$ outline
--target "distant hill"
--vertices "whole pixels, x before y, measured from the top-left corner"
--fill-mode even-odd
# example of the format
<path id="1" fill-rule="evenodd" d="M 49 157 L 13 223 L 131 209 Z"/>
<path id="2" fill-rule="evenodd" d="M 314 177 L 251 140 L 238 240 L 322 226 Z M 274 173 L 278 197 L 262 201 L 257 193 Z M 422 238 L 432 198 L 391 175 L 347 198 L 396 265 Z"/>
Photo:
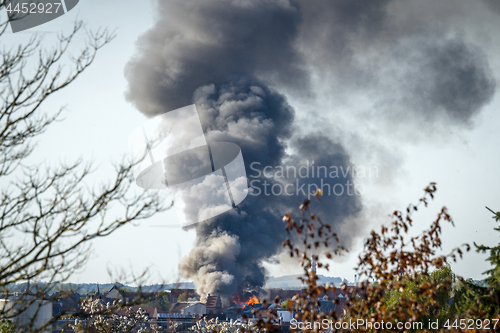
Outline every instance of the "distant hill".
<path id="1" fill-rule="evenodd" d="M 53 283 L 51 287 L 46 290 L 49 295 L 62 290 L 71 290 L 82 295 L 94 294 L 97 290 L 97 283 L 81 283 L 77 284 L 69 283 Z M 141 290 L 144 292 L 156 292 L 160 290 L 166 290 L 174 288 L 183 288 L 194 289 L 194 285 L 191 281 L 186 283 L 175 283 L 164 285 L 157 284 L 153 285 L 142 286 Z M 99 284 L 99 289 L 101 293 L 105 293 L 111 289 L 115 285 L 125 290 L 137 291 L 137 287 L 125 285 L 118 283 L 107 283 L 103 284 Z M 14 284 L 7 287 L 10 292 L 25 292 L 28 285 L 24 282 L 19 284 Z M 39 288 L 46 287 L 47 283 L 41 282 L 37 284 Z M 34 291 L 37 286 L 32 283 L 30 287 Z"/>
<path id="2" fill-rule="evenodd" d="M 265 288 L 299 289 L 303 288 L 303 287 L 299 279 L 302 275 L 297 274 L 278 277 L 269 277 L 264 287 Z M 78 284 L 66 283 L 54 283 L 48 291 L 49 294 L 62 290 L 72 290 L 81 294 L 81 295 L 92 294 L 96 292 L 97 287 L 97 283 L 82 283 Z M 181 282 L 179 283 L 172 283 L 164 285 L 155 284 L 141 287 L 143 292 L 152 292 L 162 290 L 167 290 L 176 288 L 185 289 L 195 289 L 194 282 Z M 322 275 L 318 275 L 320 283 L 324 284 L 329 282 L 337 286 L 343 282 L 350 284 L 348 281 L 339 277 L 331 277 Z M 11 285 L 8 288 L 10 292 L 24 292 L 28 286 L 24 283 Z M 114 284 L 108 283 L 98 285 L 101 292 L 106 292 L 112 288 Z M 124 285 L 117 282 L 117 284 L 122 289 L 136 291 L 136 287 Z M 47 284 L 43 283 L 37 283 L 41 286 L 45 286 Z M 34 287 L 32 283 L 31 287 Z"/>
<path id="3" fill-rule="evenodd" d="M 304 275 L 290 275 L 279 277 L 269 277 L 264 287 L 265 288 L 275 288 L 294 289 L 298 289 L 302 288 L 301 281 L 298 279 Z M 350 282 L 346 280 L 339 277 L 331 277 L 322 275 L 318 275 L 318 282 L 323 284 L 327 283 L 331 283 L 337 286 L 344 282 L 348 284 Z"/>
<path id="4" fill-rule="evenodd" d="M 57 292 L 61 290 L 71 290 L 78 293 L 82 295 L 91 294 L 95 293 L 97 289 L 97 283 L 82 283 L 78 284 L 68 283 L 56 283 L 58 282 L 52 284 L 50 288 L 47 288 L 47 293 L 50 294 Z M 28 285 L 25 283 L 18 284 L 8 285 L 9 292 L 25 292 Z M 33 290 L 36 290 L 38 288 L 46 288 L 47 284 L 44 282 L 38 282 L 36 285 L 32 283 L 29 287 Z M 112 288 L 113 284 L 99 284 L 100 291 L 104 292 Z M 122 285 L 120 286 L 127 287 Z"/>
<path id="5" fill-rule="evenodd" d="M 176 283 L 166 284 L 164 289 L 172 289 L 176 288 L 181 289 L 195 289 L 195 286 L 193 282 L 183 282 L 179 283 Z"/>

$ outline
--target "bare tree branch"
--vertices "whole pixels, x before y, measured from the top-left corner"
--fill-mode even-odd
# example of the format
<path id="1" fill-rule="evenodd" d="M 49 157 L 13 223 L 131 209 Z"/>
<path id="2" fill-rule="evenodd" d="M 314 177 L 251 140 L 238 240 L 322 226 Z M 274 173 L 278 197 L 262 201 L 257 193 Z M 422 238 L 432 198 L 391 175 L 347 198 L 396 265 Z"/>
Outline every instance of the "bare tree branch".
<path id="1" fill-rule="evenodd" d="M 0 319 L 12 319 L 33 304 L 39 304 L 38 312 L 43 304 L 40 299 L 50 300 L 47 294 L 56 282 L 65 281 L 87 261 L 90 243 L 93 239 L 110 235 L 119 228 L 131 222 L 146 219 L 170 207 L 160 192 L 144 191 L 135 187 L 132 172 L 133 164 L 124 160 L 117 165 L 114 178 L 98 186 L 88 186 L 91 165 L 80 159 L 71 164 L 43 169 L 39 164 L 29 165 L 26 160 L 36 145 L 36 140 L 54 121 L 59 120 L 63 108 L 49 113 L 42 110 L 43 103 L 54 94 L 59 92 L 77 79 L 93 62 L 99 50 L 113 39 L 114 35 L 105 29 L 94 32 L 84 31 L 82 22 L 77 22 L 70 34 L 59 34 L 56 45 L 50 49 L 42 48 L 41 38 L 37 35 L 24 44 L 13 48 L 3 47 L 0 52 L 0 181 L 2 185 L 0 191 L 0 292 L 5 300 L 9 298 L 13 284 L 26 283 L 27 287 L 16 309 L 0 308 Z M 86 33 L 87 40 L 84 48 L 75 55 L 71 54 L 70 47 L 81 33 Z M 1 22 L 0 27 L 0 38 L 5 31 L 8 22 Z M 7 2 L 0 0 L 0 10 Z M 24 329 L 36 331 L 34 327 Z"/>

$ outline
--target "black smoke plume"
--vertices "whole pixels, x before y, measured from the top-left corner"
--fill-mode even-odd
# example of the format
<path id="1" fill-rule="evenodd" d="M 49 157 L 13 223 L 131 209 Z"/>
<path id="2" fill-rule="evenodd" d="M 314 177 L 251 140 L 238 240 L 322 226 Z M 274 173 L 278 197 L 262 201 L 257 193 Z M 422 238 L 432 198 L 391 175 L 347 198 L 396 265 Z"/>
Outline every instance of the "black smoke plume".
<path id="1" fill-rule="evenodd" d="M 153 116 L 193 103 L 197 105 L 208 142 L 232 142 L 241 146 L 250 183 L 255 180 L 253 191 L 236 209 L 210 220 L 195 225 L 197 236 L 195 247 L 180 265 L 181 275 L 194 280 L 201 296 L 209 293 L 230 296 L 246 290 L 259 290 L 264 285 L 266 273 L 262 263 L 280 253 L 280 246 L 285 237 L 281 218 L 284 213 L 293 212 L 307 194 L 285 195 L 264 195 L 266 181 L 268 191 L 274 184 L 293 184 L 294 176 L 267 177 L 253 169 L 306 166 L 311 170 L 318 166 L 353 168 L 350 154 L 343 144 L 336 139 L 335 130 L 303 133 L 300 124 L 294 122 L 296 114 L 281 90 L 307 100 L 314 97 L 313 80 L 320 81 L 341 104 L 360 95 L 374 101 L 370 116 L 384 124 L 401 124 L 400 117 L 416 122 L 461 126 L 470 124 L 475 115 L 492 99 L 496 86 L 486 57 L 479 48 L 459 35 L 449 36 L 450 28 L 437 27 L 422 20 L 400 21 L 394 15 L 411 5 L 389 0 L 300 0 L 202 0 L 198 1 L 171 0 L 159 2 L 155 25 L 139 39 L 137 55 L 127 66 L 126 75 L 129 82 L 127 97 L 144 115 Z M 351 173 L 341 177 L 299 177 L 298 186 L 313 184 L 342 185 L 345 191 L 340 195 L 325 195 L 316 212 L 332 225 L 341 237 L 343 245 L 349 246 L 361 228 L 356 219 L 362 208 L 360 197 L 346 193 L 346 184 L 355 182 Z M 321 109 L 315 113 L 325 116 Z"/>

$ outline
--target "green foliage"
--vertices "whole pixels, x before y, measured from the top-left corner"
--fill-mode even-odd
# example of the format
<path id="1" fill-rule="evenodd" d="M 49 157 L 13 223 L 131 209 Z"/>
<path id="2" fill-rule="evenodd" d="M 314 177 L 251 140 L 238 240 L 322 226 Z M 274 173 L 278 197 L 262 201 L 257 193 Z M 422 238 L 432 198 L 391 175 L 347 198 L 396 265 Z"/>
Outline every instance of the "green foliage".
<path id="1" fill-rule="evenodd" d="M 492 318 L 496 315 L 500 315 L 500 301 L 499 297 L 500 293 L 500 243 L 493 247 L 482 245 L 475 244 L 478 253 L 490 253 L 487 259 L 492 267 L 483 273 L 487 276 L 482 283 L 478 283 L 470 279 L 465 280 L 454 275 L 449 266 L 445 266 L 433 272 L 428 276 L 420 276 L 413 280 L 404 279 L 406 287 L 403 292 L 397 290 L 393 290 L 388 293 L 386 304 L 389 310 L 399 303 L 401 298 L 405 299 L 409 299 L 415 296 L 416 291 L 426 282 L 441 284 L 444 288 L 440 289 L 436 296 L 439 306 L 439 315 L 425 317 L 425 320 L 438 318 L 441 320 L 445 318 L 458 315 L 462 316 L 466 315 L 475 318 Z M 486 206 L 489 211 L 493 213 L 493 218 L 496 222 L 500 222 L 500 212 L 495 212 Z M 428 300 L 419 297 L 419 302 L 426 303 Z M 497 227 L 493 229 L 500 232 L 500 227 Z"/>
<path id="2" fill-rule="evenodd" d="M 148 307 L 156 307 L 158 311 L 169 311 L 171 305 L 168 299 L 168 293 L 165 291 L 160 291 L 160 292 L 156 294 L 154 300 L 142 303 L 137 306 Z"/>
<path id="3" fill-rule="evenodd" d="M 495 313 L 493 304 L 489 304 L 483 303 L 482 305 L 480 301 L 482 296 L 486 294 L 486 287 L 476 284 L 471 278 L 466 280 L 461 280 L 457 281 L 455 288 L 454 295 L 454 301 L 452 310 L 454 314 L 460 314 L 465 313 L 477 307 L 489 314 Z"/>
<path id="4" fill-rule="evenodd" d="M 500 315 L 500 301 L 499 297 L 500 293 L 500 243 L 496 246 L 492 247 L 474 244 L 478 253 L 487 253 L 489 250 L 489 257 L 485 260 L 489 261 L 492 267 L 483 273 L 488 276 L 483 280 L 483 284 L 474 283 L 471 279 L 459 281 L 455 289 L 455 293 L 454 312 L 458 314 L 468 312 L 471 316 L 476 317 L 479 315 L 486 318 L 491 318 L 496 315 Z M 486 208 L 494 214 L 492 218 L 498 223 L 500 220 L 500 212 L 495 212 L 486 206 Z M 500 231 L 500 227 L 495 227 L 494 231 Z"/>
<path id="5" fill-rule="evenodd" d="M 485 253 L 488 251 L 491 253 L 487 260 L 491 262 L 492 268 L 482 274 L 489 275 L 484 281 L 489 285 L 496 285 L 496 286 L 500 285 L 500 243 L 494 247 L 490 247 L 482 245 L 478 245 L 474 243 L 477 249 L 477 253 Z M 495 212 L 489 208 L 485 207 L 494 214 L 493 218 L 496 222 L 500 221 L 500 212 Z M 500 231 L 500 227 L 496 227 L 498 228 L 494 228 L 495 231 Z"/>
<path id="6" fill-rule="evenodd" d="M 439 304 L 438 316 L 432 314 L 433 312 L 430 308 L 427 316 L 421 317 L 421 321 L 427 322 L 428 319 L 434 320 L 438 319 L 442 320 L 450 315 L 452 311 L 449 303 L 452 296 L 452 288 L 456 278 L 449 265 L 445 265 L 427 275 L 421 274 L 413 278 L 403 278 L 402 283 L 405 287 L 398 290 L 393 290 L 389 291 L 386 297 L 386 303 L 387 309 L 391 310 L 401 303 L 401 299 L 409 300 L 413 299 L 417 299 L 420 304 L 430 304 L 430 299 L 426 296 L 417 296 L 422 287 L 426 285 L 435 285 L 440 286 L 437 291 L 433 296 Z"/>
<path id="7" fill-rule="evenodd" d="M 188 298 L 188 294 L 185 292 L 181 294 L 180 294 L 178 298 L 178 302 L 186 302 Z"/>
<path id="8" fill-rule="evenodd" d="M 169 311 L 171 305 L 168 299 L 168 293 L 164 291 L 161 291 L 156 295 L 155 300 L 155 305 L 158 310 L 163 311 Z"/>
<path id="9" fill-rule="evenodd" d="M 0 333 L 14 333 L 16 329 L 16 326 L 14 325 L 9 321 L 5 320 L 1 320 L 0 323 Z"/>
<path id="10" fill-rule="evenodd" d="M 414 298 L 418 289 L 427 282 L 438 284 L 443 286 L 436 295 L 436 299 L 439 304 L 439 314 L 436 316 L 426 316 L 423 320 L 440 318 L 440 320 L 454 316 L 469 316 L 475 318 L 492 318 L 500 313 L 500 297 L 500 243 L 493 247 L 475 244 L 478 253 L 489 253 L 487 260 L 491 263 L 491 268 L 484 272 L 487 276 L 480 284 L 470 279 L 465 280 L 454 275 L 449 266 L 445 266 L 433 272 L 428 276 L 420 276 L 415 279 L 404 279 L 405 287 L 403 291 L 395 290 L 390 291 L 386 298 L 386 306 L 390 309 L 397 305 L 401 299 L 409 299 Z M 489 211 L 493 213 L 493 218 L 496 222 L 500 222 L 500 212 L 495 212 L 486 206 Z M 423 304 L 429 301 L 421 297 L 417 300 Z M 497 227 L 493 229 L 500 232 L 500 227 Z"/>

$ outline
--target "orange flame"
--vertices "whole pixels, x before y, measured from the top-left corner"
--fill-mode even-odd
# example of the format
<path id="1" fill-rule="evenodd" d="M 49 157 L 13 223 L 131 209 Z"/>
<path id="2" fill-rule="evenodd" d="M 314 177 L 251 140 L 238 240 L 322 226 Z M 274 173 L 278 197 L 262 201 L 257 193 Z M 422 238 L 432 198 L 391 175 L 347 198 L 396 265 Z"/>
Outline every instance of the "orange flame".
<path id="1" fill-rule="evenodd" d="M 251 295 L 253 296 L 246 301 L 245 302 L 241 301 L 240 296 L 233 296 L 232 298 L 232 302 L 236 305 L 243 308 L 244 307 L 248 305 L 260 304 L 258 299 L 255 295 Z"/>
<path id="2" fill-rule="evenodd" d="M 259 300 L 258 299 L 254 294 L 249 300 L 244 303 L 247 305 L 259 304 Z"/>

